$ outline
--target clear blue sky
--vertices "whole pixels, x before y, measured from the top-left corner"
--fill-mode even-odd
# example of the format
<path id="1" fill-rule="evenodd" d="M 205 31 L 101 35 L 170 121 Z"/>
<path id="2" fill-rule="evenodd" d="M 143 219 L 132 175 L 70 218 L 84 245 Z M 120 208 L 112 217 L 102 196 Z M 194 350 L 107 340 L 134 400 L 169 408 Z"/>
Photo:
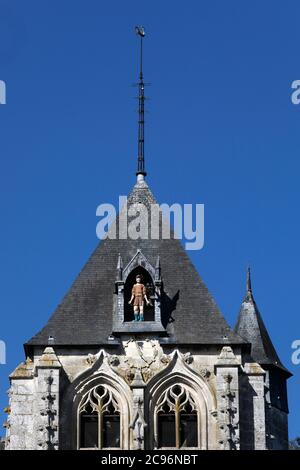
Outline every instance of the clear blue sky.
<path id="1" fill-rule="evenodd" d="M 248 263 L 252 265 L 254 294 L 268 329 L 282 361 L 295 375 L 289 382 L 290 436 L 300 435 L 299 379 L 300 367 L 291 363 L 291 342 L 300 338 L 299 302 L 299 169 L 300 107 L 291 104 L 291 82 L 300 78 L 299 46 L 300 40 L 300 2 L 220 0 L 210 1 L 101 1 L 0 0 L 0 79 L 7 83 L 7 104 L 0 107 L 0 123 L 1 305 L 0 338 L 7 343 L 7 366 L 0 365 L 0 412 L 7 404 L 8 375 L 24 358 L 23 343 L 43 326 L 96 245 L 96 206 L 103 202 L 117 203 L 118 194 L 127 194 L 134 183 L 136 159 L 136 89 L 131 86 L 137 78 L 137 40 L 132 28 L 137 24 L 143 24 L 147 31 L 145 50 L 145 77 L 152 84 L 147 90 L 146 164 L 151 188 L 160 202 L 205 203 L 205 248 L 198 252 L 190 252 L 192 259 L 229 323 L 234 325 L 245 290 L 245 270 Z"/>

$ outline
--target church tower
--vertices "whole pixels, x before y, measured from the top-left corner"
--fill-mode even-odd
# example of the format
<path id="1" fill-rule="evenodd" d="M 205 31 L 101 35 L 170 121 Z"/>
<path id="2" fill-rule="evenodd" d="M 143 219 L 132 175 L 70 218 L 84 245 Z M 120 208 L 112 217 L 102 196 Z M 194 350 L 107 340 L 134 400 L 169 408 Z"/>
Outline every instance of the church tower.
<path id="1" fill-rule="evenodd" d="M 160 209 L 146 181 L 144 150 L 144 81 L 142 65 L 143 27 L 136 28 L 141 43 L 139 87 L 138 160 L 135 183 L 124 206 L 109 230 L 109 234 L 96 248 L 71 287 L 42 330 L 25 343 L 26 359 L 10 375 L 9 401 L 6 440 L 6 449 L 46 449 L 205 449 L 228 450 L 251 449 L 287 449 L 287 414 L 286 379 L 291 375 L 280 362 L 254 301 L 249 272 L 246 293 L 235 330 L 230 328 L 181 244 L 170 229 L 170 238 L 162 236 L 165 223 Z M 140 213 L 140 222 L 146 229 L 148 236 L 135 239 L 125 235 L 136 211 Z M 155 218 L 150 216 L 152 207 L 158 208 Z"/>

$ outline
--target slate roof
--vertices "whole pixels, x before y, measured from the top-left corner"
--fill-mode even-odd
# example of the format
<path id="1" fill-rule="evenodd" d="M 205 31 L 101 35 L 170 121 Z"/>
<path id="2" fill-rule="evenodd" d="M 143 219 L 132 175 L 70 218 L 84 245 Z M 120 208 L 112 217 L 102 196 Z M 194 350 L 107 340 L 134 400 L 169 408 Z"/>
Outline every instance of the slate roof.
<path id="1" fill-rule="evenodd" d="M 251 357 L 257 362 L 262 365 L 270 365 L 278 367 L 284 371 L 291 375 L 289 371 L 283 366 L 272 342 L 257 306 L 253 296 L 250 278 L 250 272 L 248 272 L 247 292 L 242 304 L 234 331 L 246 341 L 251 344 Z"/>
<path id="2" fill-rule="evenodd" d="M 108 337 L 112 332 L 113 298 L 116 276 L 116 269 L 119 252 L 122 256 L 124 267 L 140 249 L 154 267 L 158 255 L 160 256 L 162 277 L 165 294 L 165 304 L 168 315 L 163 315 L 162 322 L 166 328 L 170 342 L 181 344 L 243 344 L 244 340 L 229 327 L 204 283 L 197 272 L 179 240 L 173 238 L 165 240 L 160 236 L 159 240 L 105 239 L 101 241 L 44 328 L 25 344 L 26 348 L 33 345 L 47 345 L 49 335 L 54 337 L 53 345 L 105 345 L 110 344 Z M 147 206 L 156 202 L 147 184 L 143 181 L 136 184 L 128 197 L 128 206 L 141 202 Z"/>

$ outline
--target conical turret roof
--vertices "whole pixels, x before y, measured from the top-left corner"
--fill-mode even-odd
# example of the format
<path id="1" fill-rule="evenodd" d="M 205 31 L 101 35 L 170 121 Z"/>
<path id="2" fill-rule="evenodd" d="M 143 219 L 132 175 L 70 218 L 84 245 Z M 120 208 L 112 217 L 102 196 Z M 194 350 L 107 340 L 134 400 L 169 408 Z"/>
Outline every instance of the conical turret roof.
<path id="1" fill-rule="evenodd" d="M 257 306 L 252 292 L 250 270 L 248 268 L 247 277 L 247 283 L 246 294 L 241 306 L 236 325 L 234 331 L 246 341 L 251 344 L 251 357 L 257 362 L 262 365 L 271 365 L 276 366 L 288 372 L 286 368 L 282 364 L 277 353 L 269 335 Z"/>

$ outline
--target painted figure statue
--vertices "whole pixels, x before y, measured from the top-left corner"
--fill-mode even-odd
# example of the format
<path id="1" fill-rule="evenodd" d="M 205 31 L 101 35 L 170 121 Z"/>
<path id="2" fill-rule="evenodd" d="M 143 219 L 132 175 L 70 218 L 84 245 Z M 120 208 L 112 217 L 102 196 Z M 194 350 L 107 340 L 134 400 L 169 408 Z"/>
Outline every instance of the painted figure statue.
<path id="1" fill-rule="evenodd" d="M 143 321 L 144 319 L 144 301 L 146 301 L 147 305 L 151 305 L 151 302 L 148 300 L 146 287 L 142 283 L 142 279 L 140 275 L 136 275 L 136 284 L 133 285 L 131 298 L 129 302 L 130 306 L 131 305 L 133 301 L 134 315 L 134 321 Z"/>

